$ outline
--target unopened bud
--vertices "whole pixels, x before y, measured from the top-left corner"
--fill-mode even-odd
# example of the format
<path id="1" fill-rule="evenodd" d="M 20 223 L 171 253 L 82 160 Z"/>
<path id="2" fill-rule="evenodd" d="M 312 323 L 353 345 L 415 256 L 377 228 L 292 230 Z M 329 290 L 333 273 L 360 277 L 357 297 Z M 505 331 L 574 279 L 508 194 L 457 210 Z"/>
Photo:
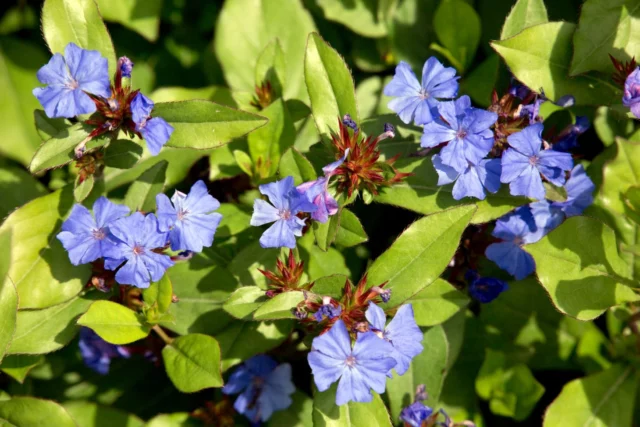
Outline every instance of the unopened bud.
<path id="1" fill-rule="evenodd" d="M 388 138 L 394 138 L 395 136 L 395 129 L 393 125 L 389 123 L 385 123 L 384 126 L 384 130 L 382 134 L 378 137 L 378 141 L 381 141 Z"/>
<path id="2" fill-rule="evenodd" d="M 391 298 L 391 290 L 389 289 L 383 289 L 378 286 L 372 287 L 372 291 L 376 292 L 381 298 L 384 303 L 388 303 Z"/>
<path id="3" fill-rule="evenodd" d="M 416 387 L 415 398 L 414 396 L 414 401 L 423 401 L 428 399 L 428 394 L 426 390 L 426 386 L 423 384 L 421 384 Z"/>
<path id="4" fill-rule="evenodd" d="M 307 318 L 307 312 L 301 308 L 299 307 L 297 307 L 293 309 L 293 313 L 295 317 L 299 320 L 303 320 Z"/>
<path id="5" fill-rule="evenodd" d="M 350 128 L 355 131 L 359 130 L 358 129 L 358 127 L 355 121 L 351 118 L 350 114 L 345 114 L 343 117 L 342 122 L 344 125 Z"/>

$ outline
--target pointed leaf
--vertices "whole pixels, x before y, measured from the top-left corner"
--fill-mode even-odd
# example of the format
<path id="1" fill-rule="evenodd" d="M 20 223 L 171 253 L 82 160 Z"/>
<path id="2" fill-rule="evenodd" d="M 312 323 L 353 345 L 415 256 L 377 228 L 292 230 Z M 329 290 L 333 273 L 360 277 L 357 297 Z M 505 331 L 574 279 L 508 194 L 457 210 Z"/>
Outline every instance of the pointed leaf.
<path id="1" fill-rule="evenodd" d="M 360 221 L 356 215 L 347 209 L 343 208 L 340 213 L 341 216 L 335 242 L 338 245 L 346 247 L 350 247 L 359 245 L 368 241 L 368 237 Z"/>
<path id="2" fill-rule="evenodd" d="M 420 326 L 431 326 L 443 323 L 468 305 L 470 301 L 467 295 L 456 289 L 452 285 L 446 281 L 441 279 L 437 279 L 431 284 L 409 299 L 414 309 L 416 323 Z"/>
<path id="3" fill-rule="evenodd" d="M 77 324 L 90 328 L 106 341 L 113 344 L 127 344 L 146 337 L 150 331 L 150 327 L 146 325 L 138 314 L 130 309 L 120 304 L 109 301 L 97 301 L 89 307 L 88 311 L 79 318 Z"/>
<path id="4" fill-rule="evenodd" d="M 97 0 L 100 11 L 105 20 L 112 22 L 117 22 L 130 29 L 137 32 L 148 40 L 152 42 L 157 40 L 159 32 L 160 16 L 162 9 L 162 1 L 150 2 L 146 2 L 143 0 Z"/>
<path id="5" fill-rule="evenodd" d="M 76 423 L 63 407 L 52 401 L 33 398 L 34 397 L 14 397 L 9 400 L 0 401 L 0 420 L 5 421 L 11 426 L 37 426 L 54 425 L 57 427 L 77 427 Z"/>
<path id="6" fill-rule="evenodd" d="M 315 180 L 317 176 L 313 166 L 307 158 L 295 148 L 291 148 L 283 154 L 280 160 L 279 169 L 279 173 L 280 177 L 292 176 L 296 185 Z"/>
<path id="7" fill-rule="evenodd" d="M 165 176 L 168 165 L 167 161 L 162 161 L 153 165 L 140 176 L 130 187 L 126 194 L 124 204 L 130 208 L 132 212 L 139 211 L 147 212 L 155 210 L 156 206 L 156 196 L 163 191 L 165 180 Z"/>
<path id="8" fill-rule="evenodd" d="M 436 11 L 433 23 L 436 35 L 442 44 L 456 60 L 459 71 L 462 71 L 469 66 L 475 55 L 480 38 L 481 30 L 481 25 L 480 18 L 472 6 L 468 3 L 462 0 L 447 0 L 442 2 Z"/>
<path id="9" fill-rule="evenodd" d="M 543 0 L 518 0 L 512 8 L 507 17 L 501 31 L 500 39 L 504 40 L 514 36 L 525 29 L 539 24 L 548 22 L 547 11 Z"/>
<path id="10" fill-rule="evenodd" d="M 291 291 L 289 292 L 284 292 L 275 296 L 274 298 L 268 300 L 256 310 L 253 316 L 255 320 L 268 320 L 285 319 L 289 318 L 294 319 L 293 309 L 305 299 L 302 291 Z"/>
<path id="11" fill-rule="evenodd" d="M 221 372 L 220 347 L 217 341 L 212 337 L 200 334 L 191 334 L 176 338 L 171 343 L 166 345 L 162 352 L 163 358 L 168 375 L 178 390 L 185 393 L 192 393 L 206 388 L 221 387 L 223 383 Z"/>
<path id="12" fill-rule="evenodd" d="M 45 362 L 44 356 L 40 355 L 11 355 L 3 359 L 0 365 L 0 370 L 13 378 L 17 381 L 22 384 L 31 369 Z"/>
<path id="13" fill-rule="evenodd" d="M 245 286 L 236 290 L 223 305 L 223 309 L 237 319 L 243 319 L 252 318 L 255 311 L 259 308 L 268 300 L 265 294 L 265 290 L 255 286 Z"/>

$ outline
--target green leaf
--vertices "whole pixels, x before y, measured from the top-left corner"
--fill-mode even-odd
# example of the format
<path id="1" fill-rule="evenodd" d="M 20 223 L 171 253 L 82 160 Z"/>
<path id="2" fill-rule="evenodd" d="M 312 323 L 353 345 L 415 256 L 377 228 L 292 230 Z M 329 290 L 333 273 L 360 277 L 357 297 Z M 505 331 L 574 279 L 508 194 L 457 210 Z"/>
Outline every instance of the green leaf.
<path id="1" fill-rule="evenodd" d="M 109 301 L 97 301 L 89 307 L 89 310 L 78 319 L 77 324 L 90 328 L 106 341 L 113 344 L 127 344 L 146 337 L 150 331 L 150 327 L 143 322 L 140 315 L 128 308 L 120 304 Z"/>
<path id="2" fill-rule="evenodd" d="M 590 425 L 605 426 L 631 426 L 632 424 L 637 386 L 637 376 L 632 368 L 619 365 L 615 365 L 609 369 L 594 375 L 572 381 L 564 386 L 560 394 L 547 409 L 544 419 L 543 427 L 558 427 L 570 425 L 586 426 Z"/>
<path id="3" fill-rule="evenodd" d="M 340 54 L 332 48 L 317 34 L 309 35 L 304 63 L 304 76 L 311 103 L 311 109 L 318 131 L 325 142 L 331 141 L 331 131 L 338 133 L 338 123 L 345 114 L 350 114 L 355 122 L 359 122 L 355 96 L 354 82 L 351 73 Z"/>
<path id="4" fill-rule="evenodd" d="M 434 26 L 435 32 L 439 40 L 455 59 L 457 63 L 453 63 L 461 72 L 469 66 L 475 55 L 480 38 L 481 30 L 481 24 L 479 16 L 471 5 L 465 1 L 461 0 L 446 0 L 441 3 L 436 12 L 434 18 Z"/>
<path id="5" fill-rule="evenodd" d="M 162 1 L 148 2 L 141 0 L 97 0 L 100 11 L 105 20 L 119 23 L 128 28 L 137 32 L 148 40 L 153 42 L 157 40 L 159 31 L 160 17 L 162 6 Z"/>
<path id="6" fill-rule="evenodd" d="M 340 210 L 338 213 L 330 217 L 325 223 L 321 223 L 314 221 L 312 225 L 314 234 L 318 246 L 322 251 L 327 251 L 336 238 L 338 233 L 341 216 Z M 341 200 L 338 200 L 338 204 L 341 204 Z"/>
<path id="7" fill-rule="evenodd" d="M 415 70 L 421 70 L 426 59 L 434 53 L 429 47 L 435 38 L 433 26 L 435 13 L 440 3 L 429 0 L 406 0 L 398 3 L 391 17 L 389 24 L 389 38 L 393 55 L 397 59 L 408 61 Z"/>
<path id="8" fill-rule="evenodd" d="M 0 167 L 0 194 L 2 194 L 2 203 L 0 206 L 0 218 L 4 218 L 15 209 L 36 198 L 44 195 L 48 193 L 43 185 L 31 175 L 22 168 L 6 166 L 7 167 Z"/>
<path id="9" fill-rule="evenodd" d="M 453 185 L 437 186 L 438 179 L 437 174 L 430 160 L 422 158 L 399 159 L 394 165 L 400 172 L 414 174 L 389 188 L 385 188 L 374 200 L 377 202 L 402 207 L 426 215 L 442 211 L 449 208 L 462 205 L 469 205 L 474 202 L 478 208 L 472 219 L 472 223 L 484 223 L 500 217 L 514 208 L 528 203 L 526 198 L 510 196 L 507 186 L 503 186 L 496 194 L 488 193 L 485 200 L 465 199 L 458 201 L 454 200 L 452 194 Z"/>
<path id="10" fill-rule="evenodd" d="M 38 365 L 42 364 L 45 360 L 43 355 L 12 355 L 3 359 L 0 365 L 0 370 L 13 378 L 17 381 L 22 384 L 31 369 Z"/>
<path id="11" fill-rule="evenodd" d="M 11 229 L 12 237 L 10 252 L 11 256 L 11 266 L 8 274 L 18 291 L 21 309 L 44 308 L 67 301 L 80 293 L 90 276 L 90 265 L 72 266 L 66 252 L 56 237 L 62 225 L 62 219 L 70 210 L 74 202 L 72 188 L 68 186 L 60 190 L 32 201 L 15 211 L 8 217 L 0 228 L 0 233 Z"/>
<path id="12" fill-rule="evenodd" d="M 222 354 L 222 370 L 225 371 L 231 367 L 240 363 L 257 354 L 264 353 L 281 344 L 289 335 L 293 328 L 293 322 L 287 319 L 268 322 L 247 322 L 240 320 L 236 320 L 228 324 L 226 328 L 215 336 L 219 343 Z"/>
<path id="13" fill-rule="evenodd" d="M 340 274 L 335 274 L 328 276 L 322 277 L 316 280 L 313 287 L 313 292 L 321 296 L 330 296 L 338 301 L 342 297 L 343 291 L 345 284 L 348 279 L 348 276 Z"/>
<path id="14" fill-rule="evenodd" d="M 44 111 L 40 109 L 33 110 L 34 119 L 37 131 L 42 141 L 48 140 L 67 128 L 71 126 L 70 122 L 64 118 L 58 118 L 52 119 L 48 117 Z"/>
<path id="15" fill-rule="evenodd" d="M 253 316 L 255 320 L 270 320 L 294 318 L 293 309 L 305 299 L 302 291 L 291 291 L 289 292 L 284 292 L 277 295 L 273 298 L 269 299 L 256 310 Z"/>
<path id="16" fill-rule="evenodd" d="M 199 150 L 216 148 L 228 143 L 233 139 L 243 136 L 267 123 L 267 119 L 258 115 L 239 110 L 204 100 L 192 100 L 187 101 L 156 103 L 153 112 L 154 116 L 162 117 L 175 128 L 166 146 L 170 147 L 200 149 Z"/>
<path id="17" fill-rule="evenodd" d="M 354 0 L 346 2 L 343 0 L 318 0 L 318 5 L 323 11 L 326 19 L 340 23 L 360 35 L 373 38 L 383 37 L 387 35 L 387 28 L 385 20 L 391 2 L 375 0 Z"/>
<path id="18" fill-rule="evenodd" d="M 368 237 L 360 221 L 356 215 L 347 209 L 343 208 L 340 213 L 340 220 L 335 242 L 338 245 L 345 247 L 350 247 L 359 245 L 368 241 Z"/>
<path id="19" fill-rule="evenodd" d="M 640 10 L 640 2 L 636 0 L 588 0 L 582 5 L 578 26 L 573 39 L 574 49 L 570 72 L 572 76 L 591 71 L 610 73 L 612 69 L 610 54 L 619 60 L 627 60 L 639 54 L 640 37 L 637 30 L 640 26 L 640 19 L 637 14 Z"/>
<path id="20" fill-rule="evenodd" d="M 151 283 L 150 286 L 142 291 L 143 295 L 143 299 L 145 303 L 158 309 L 159 315 L 167 312 L 171 306 L 173 293 L 173 287 L 169 276 L 165 274 L 159 281 Z"/>
<path id="21" fill-rule="evenodd" d="M 203 334 L 191 334 L 176 338 L 164 347 L 162 352 L 167 374 L 178 390 L 185 393 L 192 393 L 206 388 L 217 387 L 222 387 L 223 383 L 221 372 L 220 346 L 214 338 Z"/>
<path id="22" fill-rule="evenodd" d="M 394 113 L 386 106 L 393 98 L 383 94 L 384 87 L 391 81 L 391 76 L 386 77 L 383 81 L 382 77 L 374 76 L 363 80 L 356 86 L 356 99 L 361 118 L 366 119 L 375 115 L 388 114 Z M 395 142 L 395 138 L 393 141 L 387 139 L 386 143 Z M 396 138 L 399 136 L 396 132 Z M 362 126 L 365 126 L 363 121 Z"/>
<path id="23" fill-rule="evenodd" d="M 3 119 L 3 125 L 0 129 L 0 138 L 3 142 L 0 146 L 0 154 L 18 161 L 24 165 L 28 165 L 33 153 L 40 144 L 41 140 L 33 125 L 33 113 L 36 108 L 40 108 L 40 103 L 32 94 L 33 88 L 41 86 L 35 74 L 39 68 L 47 62 L 48 58 L 44 51 L 33 44 L 23 41 L 3 37 L 0 41 L 0 91 L 3 95 L 3 101 L 0 107 L 0 114 Z"/>
<path id="24" fill-rule="evenodd" d="M 254 177 L 254 170 L 253 172 L 254 167 L 253 162 L 250 156 L 245 152 L 241 150 L 233 150 L 233 156 L 236 163 L 241 170 L 250 177 Z"/>
<path id="25" fill-rule="evenodd" d="M 614 109 L 602 106 L 597 109 L 593 122 L 596 133 L 605 146 L 614 145 L 616 137 L 620 137 L 624 138 L 629 136 L 633 131 L 633 120 L 630 120 L 624 115 Z"/>
<path id="26" fill-rule="evenodd" d="M 79 175 L 75 181 L 74 196 L 74 200 L 78 203 L 80 203 L 86 199 L 94 188 L 94 184 L 95 180 L 93 175 L 89 175 L 83 182 L 79 183 Z"/>
<path id="27" fill-rule="evenodd" d="M 223 305 L 223 309 L 237 319 L 247 320 L 252 318 L 255 311 L 259 308 L 268 300 L 265 294 L 265 290 L 255 286 L 244 286 L 236 290 Z"/>
<path id="28" fill-rule="evenodd" d="M 280 159 L 279 170 L 280 177 L 293 176 L 295 185 L 299 185 L 305 182 L 316 180 L 317 176 L 313 166 L 307 158 L 295 148 L 289 148 Z"/>
<path id="29" fill-rule="evenodd" d="M 627 278 L 628 267 L 618 253 L 615 235 L 613 231 L 598 220 L 586 217 L 571 217 L 540 241 L 526 247 L 535 260 L 537 273 L 540 283 L 544 286 L 557 309 L 564 313 L 582 320 L 590 320 L 602 314 L 608 307 L 640 299 L 630 286 L 634 282 Z"/>
<path id="30" fill-rule="evenodd" d="M 3 325 L 0 329 L 0 362 L 2 361 L 5 354 L 9 347 L 15 331 L 17 318 L 18 302 L 18 297 L 16 289 L 12 281 L 7 275 L 10 268 L 11 258 L 11 249 L 6 249 L 0 252 L 0 325 Z M 7 230 L 0 233 L 0 247 L 5 248 L 11 248 L 11 232 Z"/>
<path id="31" fill-rule="evenodd" d="M 316 392 L 313 401 L 313 427 L 391 427 L 392 425 L 388 412 L 382 400 L 379 395 L 372 391 L 373 399 L 370 403 L 362 403 L 352 402 L 339 406 L 335 404 L 337 386 L 335 383 L 331 388 L 323 392 Z"/>
<path id="32" fill-rule="evenodd" d="M 112 41 L 94 0 L 45 0 L 42 12 L 42 29 L 46 42 L 52 52 L 64 54 L 64 49 L 68 43 L 72 42 L 84 49 L 97 50 L 109 61 L 109 74 L 113 75 L 116 70 L 116 56 Z"/>
<path id="33" fill-rule="evenodd" d="M 37 426 L 54 425 L 57 427 L 77 427 L 76 423 L 63 407 L 52 401 L 38 399 L 31 397 L 14 397 L 8 400 L 0 401 L 0 420 L 5 421 L 10 426 Z"/>
<path id="34" fill-rule="evenodd" d="M 11 345 L 7 354 L 43 354 L 55 351 L 67 345 L 74 337 L 79 330 L 75 321 L 79 315 L 84 314 L 94 301 L 106 297 L 98 292 L 93 292 L 83 296 L 74 298 L 61 304 L 42 309 L 18 311 L 16 328 Z"/>
<path id="35" fill-rule="evenodd" d="M 74 125 L 63 129 L 53 137 L 43 142 L 34 155 L 29 166 L 29 170 L 34 174 L 40 172 L 65 165 L 76 159 L 74 152 L 75 147 L 87 138 L 92 129 L 88 126 L 81 123 L 77 123 Z M 105 136 L 101 136 L 90 140 L 86 145 L 87 150 L 103 146 L 109 142 L 109 137 Z"/>
<path id="36" fill-rule="evenodd" d="M 422 218 L 415 222 L 401 234 L 391 247 L 375 260 L 368 270 L 368 284 L 373 287 L 388 281 L 386 289 L 391 289 L 393 297 L 384 307 L 389 308 L 398 306 L 434 282 L 446 268 L 453 256 L 459 244 L 462 233 L 467 226 L 475 210 L 475 206 L 462 206 Z"/>
<path id="37" fill-rule="evenodd" d="M 200 422 L 192 417 L 190 413 L 184 412 L 178 412 L 180 413 L 165 414 L 161 414 L 154 417 L 146 423 L 146 427 L 198 427 L 202 424 Z"/>
<path id="38" fill-rule="evenodd" d="M 275 266 L 275 261 L 279 252 L 277 249 L 265 249 L 261 247 L 258 241 L 255 241 L 241 250 L 233 259 L 228 267 L 230 272 L 234 275 L 243 286 L 254 285 L 266 288 L 267 279 L 257 270 L 272 270 Z"/>
<path id="39" fill-rule="evenodd" d="M 269 82 L 277 97 L 281 97 L 285 85 L 286 73 L 286 63 L 282 46 L 277 38 L 266 46 L 258 58 L 255 71 L 255 80 L 256 86 L 260 86 L 264 82 Z"/>
<path id="40" fill-rule="evenodd" d="M 166 171 L 168 166 L 168 162 L 162 161 L 153 165 L 140 176 L 130 187 L 125 196 L 124 204 L 130 208 L 132 212 L 139 211 L 147 212 L 155 210 L 156 204 L 156 196 L 163 192 Z"/>
<path id="41" fill-rule="evenodd" d="M 296 131 L 293 122 L 285 104 L 282 99 L 278 99 L 260 112 L 263 116 L 269 120 L 268 124 L 260 128 L 248 135 L 248 145 L 251 158 L 261 178 L 267 178 L 275 174 L 278 169 L 281 157 L 287 149 L 293 145 Z"/>
<path id="42" fill-rule="evenodd" d="M 466 295 L 453 287 L 450 283 L 441 279 L 436 279 L 433 283 L 409 299 L 414 309 L 416 323 L 420 326 L 432 326 L 440 324 L 446 321 L 468 305 L 470 301 Z"/>
<path id="43" fill-rule="evenodd" d="M 304 261 L 307 275 L 306 279 L 303 277 L 301 284 L 307 281 L 311 282 L 319 278 L 333 274 L 350 274 L 350 270 L 347 268 L 344 256 L 341 252 L 334 248 L 328 248 L 326 251 L 321 249 L 318 245 L 314 244 L 314 237 L 311 233 L 307 233 L 302 238 L 298 239 L 298 247 L 300 256 L 300 260 Z"/>
<path id="44" fill-rule="evenodd" d="M 518 0 L 509 13 L 505 21 L 500 35 L 500 39 L 504 40 L 512 37 L 519 33 L 525 29 L 540 24 L 548 22 L 547 11 L 543 0 Z"/>
<path id="45" fill-rule="evenodd" d="M 99 405 L 93 402 L 85 401 L 66 401 L 63 405 L 66 410 L 78 424 L 79 427 L 97 427 L 101 424 L 124 427 L 142 427 L 146 425 L 141 419 L 134 415 L 115 408 Z"/>
<path id="46" fill-rule="evenodd" d="M 421 384 L 425 385 L 428 393 L 428 400 L 423 403 L 434 408 L 438 404 L 445 377 L 448 372 L 449 344 L 444 329 L 439 325 L 426 330 L 422 343 L 425 350 L 412 360 L 409 370 L 400 377 L 394 370 L 392 379 L 387 382 L 387 394 L 393 419 L 399 419 L 400 411 L 412 402 L 417 386 Z"/>
<path id="47" fill-rule="evenodd" d="M 133 167 L 141 159 L 143 151 L 142 147 L 134 142 L 133 141 L 121 139 L 122 140 L 116 140 L 111 142 L 105 151 L 104 158 L 105 166 L 120 169 L 128 169 Z"/>
<path id="48" fill-rule="evenodd" d="M 492 96 L 494 88 L 498 85 L 498 80 L 500 76 L 500 59 L 498 55 L 492 53 L 481 63 L 470 72 L 461 83 L 460 92 L 469 95 L 474 102 L 484 107 L 488 107 L 492 102 Z"/>
<path id="49" fill-rule="evenodd" d="M 292 404 L 286 410 L 274 412 L 273 416 L 268 420 L 267 427 L 280 427 L 284 426 L 291 427 L 313 427 L 312 413 L 313 411 L 313 400 L 305 394 L 296 390 L 292 396 Z"/>
<path id="50" fill-rule="evenodd" d="M 485 360 L 476 380 L 476 391 L 481 398 L 488 400 L 491 411 L 495 414 L 513 418 L 517 421 L 522 421 L 526 419 L 544 393 L 545 389 L 534 377 L 527 365 L 523 364 L 516 364 L 512 366 L 508 363 L 504 354 L 500 352 L 487 349 Z"/>
<path id="51" fill-rule="evenodd" d="M 307 97 L 303 77 L 303 59 L 305 47 L 305 40 L 308 34 L 316 30 L 311 14 L 304 8 L 301 0 L 291 0 L 284 9 L 280 3 L 264 0 L 230 0 L 224 2 L 215 27 L 214 44 L 215 52 L 222 68 L 226 80 L 231 88 L 238 90 L 254 91 L 255 79 L 255 66 L 261 53 L 274 39 L 278 39 L 287 60 L 284 97 L 288 99 L 293 98 L 305 100 Z"/>
<path id="52" fill-rule="evenodd" d="M 574 78 L 569 76 L 569 65 L 572 53 L 572 39 L 575 29 L 575 25 L 567 22 L 551 22 L 530 27 L 510 39 L 492 42 L 491 46 L 505 61 L 507 65 L 517 79 L 529 87 L 544 90 L 545 94 L 550 100 L 555 101 L 566 94 L 574 95 L 577 105 L 601 105 L 619 101 L 621 94 L 620 90 L 607 79 L 596 76 L 579 76 Z"/>

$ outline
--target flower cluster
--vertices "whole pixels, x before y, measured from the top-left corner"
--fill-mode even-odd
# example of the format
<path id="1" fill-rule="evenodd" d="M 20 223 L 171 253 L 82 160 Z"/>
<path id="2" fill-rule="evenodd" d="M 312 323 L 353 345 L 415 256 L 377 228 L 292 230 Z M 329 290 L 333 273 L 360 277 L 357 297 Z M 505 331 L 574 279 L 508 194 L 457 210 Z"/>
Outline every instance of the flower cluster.
<path id="1" fill-rule="evenodd" d="M 401 410 L 400 419 L 404 424 L 405 427 L 455 427 L 459 426 L 474 427 L 474 423 L 470 421 L 465 421 L 461 423 L 454 423 L 446 412 L 442 409 L 437 411 L 421 402 L 427 399 L 427 393 L 424 385 L 417 386 L 413 403 Z"/>
<path id="2" fill-rule="evenodd" d="M 173 205 L 163 193 L 157 196 L 157 215 L 150 213 L 135 212 L 129 215 L 129 208 L 114 203 L 103 197 L 98 198 L 93 206 L 93 214 L 85 207 L 79 204 L 74 205 L 69 216 L 62 226 L 62 230 L 57 236 L 68 253 L 72 264 L 77 265 L 93 262 L 102 258 L 105 270 L 115 271 L 115 281 L 120 284 L 132 285 L 141 288 L 147 288 L 152 281 L 160 280 L 167 268 L 171 267 L 179 257 L 172 257 L 164 253 L 167 249 L 197 252 L 202 250 L 203 246 L 211 246 L 216 229 L 223 215 L 214 212 L 220 205 L 216 199 L 209 195 L 204 182 L 198 181 L 193 186 L 188 195 L 177 191 L 172 198 Z"/>
<path id="3" fill-rule="evenodd" d="M 423 349 L 422 343 L 423 335 L 414 319 L 412 306 L 407 304 L 400 307 L 391 322 L 387 325 L 385 312 L 371 301 L 365 315 L 369 324 L 360 324 L 354 329 L 349 330 L 342 318 L 336 321 L 328 332 L 315 338 L 312 343 L 312 349 L 308 356 L 308 361 L 313 373 L 315 383 L 319 391 L 325 391 L 335 382 L 339 380 L 336 396 L 336 404 L 341 405 L 350 401 L 359 402 L 368 402 L 372 400 L 371 389 L 378 393 L 384 393 L 386 386 L 386 378 L 392 376 L 391 372 L 395 368 L 397 375 L 403 375 L 408 369 L 412 358 L 421 353 Z M 352 335 L 356 337 L 352 346 Z"/>
<path id="4" fill-rule="evenodd" d="M 47 116 L 51 118 L 71 118 L 82 115 L 91 114 L 85 123 L 94 127 L 88 137 L 75 148 L 76 156 L 81 158 L 88 140 L 113 131 L 115 137 L 120 128 L 131 136 L 135 135 L 145 140 L 150 152 L 154 155 L 158 154 L 163 145 L 168 141 L 174 129 L 164 119 L 151 116 L 154 105 L 152 101 L 137 90 L 131 90 L 129 85 L 123 85 L 123 78 L 130 78 L 134 64 L 126 57 L 119 58 L 113 85 L 109 82 L 108 61 L 98 51 L 82 49 L 72 42 L 65 47 L 64 56 L 57 52 L 37 73 L 38 80 L 47 87 L 33 89 L 33 93 L 42 105 Z"/>
<path id="5" fill-rule="evenodd" d="M 291 394 L 296 390 L 292 380 L 291 366 L 287 363 L 278 365 L 276 361 L 267 355 L 257 355 L 247 360 L 232 373 L 222 392 L 227 395 L 239 395 L 235 401 L 234 407 L 237 412 L 243 414 L 253 423 L 265 422 L 272 416 L 273 412 L 286 409 L 292 404 Z"/>

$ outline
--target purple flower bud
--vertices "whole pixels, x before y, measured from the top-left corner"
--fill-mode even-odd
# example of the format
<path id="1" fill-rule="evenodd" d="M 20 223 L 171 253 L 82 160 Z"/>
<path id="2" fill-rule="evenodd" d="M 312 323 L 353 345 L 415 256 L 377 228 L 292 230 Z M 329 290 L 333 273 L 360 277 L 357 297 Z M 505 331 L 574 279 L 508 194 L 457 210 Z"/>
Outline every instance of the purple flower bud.
<path id="1" fill-rule="evenodd" d="M 188 250 L 180 252 L 177 255 L 172 257 L 173 262 L 174 261 L 187 261 L 191 259 L 194 256 L 195 252 Z"/>
<path id="2" fill-rule="evenodd" d="M 307 318 L 308 315 L 306 311 L 299 307 L 293 309 L 293 313 L 295 317 L 299 320 L 303 320 Z"/>
<path id="3" fill-rule="evenodd" d="M 389 289 L 383 289 L 377 286 L 376 286 L 372 288 L 372 291 L 376 292 L 381 298 L 384 303 L 390 302 L 389 301 L 391 297 L 391 290 Z"/>
<path id="4" fill-rule="evenodd" d="M 120 71 L 122 75 L 122 77 L 125 77 L 130 78 L 134 64 L 128 57 L 124 56 L 119 58 L 118 62 L 118 66 Z"/>
<path id="5" fill-rule="evenodd" d="M 421 427 L 422 423 L 433 413 L 433 409 L 427 406 L 420 402 L 414 402 L 414 403 L 405 408 L 401 411 L 400 418 L 401 420 L 410 426 L 415 427 Z"/>
<path id="6" fill-rule="evenodd" d="M 323 304 L 314 315 L 315 321 L 321 322 L 325 318 L 332 319 L 340 316 L 342 311 L 341 306 L 334 307 L 331 303 L 329 298 L 329 302 L 325 299 L 329 297 L 324 297 L 323 300 Z"/>
<path id="7" fill-rule="evenodd" d="M 631 112 L 633 113 L 635 117 L 640 118 L 640 67 L 637 67 L 632 73 L 628 75 L 624 85 L 624 93 L 622 101 L 624 105 L 631 108 Z"/>
<path id="8" fill-rule="evenodd" d="M 426 386 L 423 384 L 421 384 L 416 387 L 416 391 L 414 399 L 414 401 L 423 401 L 428 399 L 428 394 L 426 390 Z"/>
<path id="9" fill-rule="evenodd" d="M 358 129 L 358 127 L 355 121 L 351 118 L 350 114 L 345 114 L 343 117 L 342 123 L 346 126 L 350 128 L 355 131 L 359 130 Z"/>

